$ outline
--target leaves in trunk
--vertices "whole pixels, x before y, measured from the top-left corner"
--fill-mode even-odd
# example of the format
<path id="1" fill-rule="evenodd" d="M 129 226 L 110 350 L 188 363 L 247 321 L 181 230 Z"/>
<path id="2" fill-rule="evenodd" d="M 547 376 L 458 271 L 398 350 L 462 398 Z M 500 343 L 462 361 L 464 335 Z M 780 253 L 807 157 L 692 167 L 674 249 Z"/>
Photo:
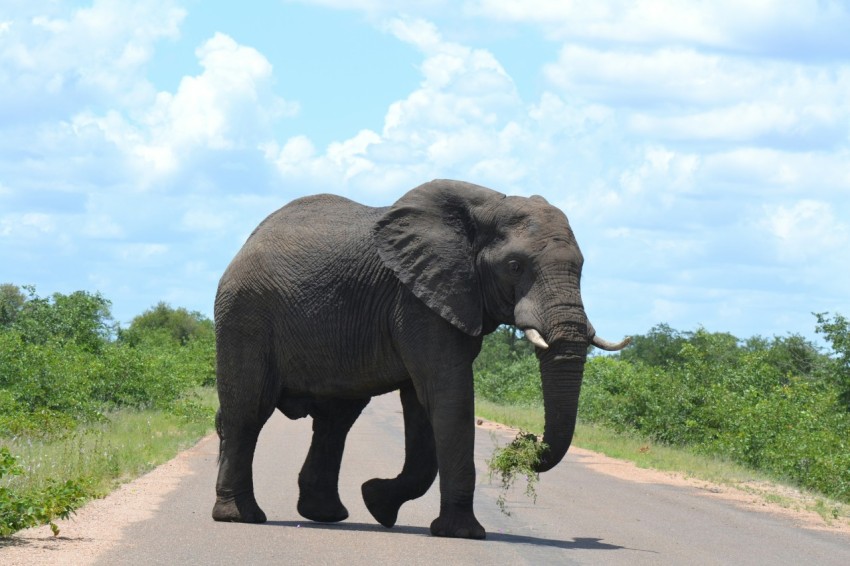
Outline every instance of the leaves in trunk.
<path id="1" fill-rule="evenodd" d="M 535 434 L 526 431 L 520 430 L 513 441 L 505 447 L 500 447 L 497 443 L 491 459 L 487 461 L 491 482 L 495 474 L 499 476 L 502 491 L 497 500 L 497 505 L 506 516 L 512 515 L 506 508 L 506 495 L 519 477 L 526 477 L 526 496 L 530 497 L 535 504 L 537 498 L 536 485 L 539 480 L 539 475 L 535 470 L 548 446 L 537 438 Z"/>

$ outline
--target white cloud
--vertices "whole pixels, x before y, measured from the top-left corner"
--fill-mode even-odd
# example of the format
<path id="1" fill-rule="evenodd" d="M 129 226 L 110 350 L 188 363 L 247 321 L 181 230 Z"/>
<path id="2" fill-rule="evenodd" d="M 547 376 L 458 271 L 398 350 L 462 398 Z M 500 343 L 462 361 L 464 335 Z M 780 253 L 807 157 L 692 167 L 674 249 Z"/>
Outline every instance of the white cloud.
<path id="1" fill-rule="evenodd" d="M 289 178 L 308 179 L 314 183 L 325 183 L 329 186 L 343 187 L 352 179 L 375 168 L 375 164 L 366 157 L 370 146 L 381 143 L 380 135 L 370 130 L 363 130 L 354 137 L 344 141 L 331 143 L 324 154 L 318 155 L 311 141 L 305 136 L 297 136 L 289 139 L 281 149 L 275 144 L 264 145 L 265 154 L 283 176 Z"/>
<path id="2" fill-rule="evenodd" d="M 762 82 L 758 79 L 762 73 L 741 62 L 716 55 L 707 55 L 692 49 L 678 48 L 661 48 L 655 51 L 641 52 L 614 47 L 599 48 L 566 43 L 561 49 L 557 62 L 544 66 L 544 73 L 549 81 L 564 91 L 592 100 L 643 106 L 655 106 L 667 101 L 701 104 L 735 100 L 749 93 Z M 754 74 L 740 72 L 745 69 L 758 71 Z"/>
<path id="3" fill-rule="evenodd" d="M 331 144 L 321 155 L 306 136 L 294 136 L 280 149 L 273 145 L 266 146 L 267 152 L 285 178 L 311 177 L 315 182 L 322 180 L 341 191 L 350 185 L 380 192 L 387 186 L 395 191 L 434 176 L 474 176 L 480 181 L 495 181 L 505 176 L 518 177 L 509 164 L 516 161 L 508 157 L 524 134 L 514 117 L 523 122 L 526 112 L 509 75 L 490 52 L 444 40 L 433 23 L 411 19 L 394 19 L 385 24 L 385 29 L 402 41 L 413 44 L 424 56 L 420 69 L 422 80 L 418 89 L 389 106 L 380 135 L 372 130 L 363 130 L 351 139 Z"/>
<path id="4" fill-rule="evenodd" d="M 766 206 L 763 225 L 775 240 L 778 255 L 784 261 L 797 262 L 825 257 L 834 258 L 834 253 L 840 253 L 844 264 L 848 263 L 846 250 L 850 244 L 850 226 L 836 219 L 833 208 L 829 203 L 811 200 L 801 200 L 790 206 Z"/>
<path id="5" fill-rule="evenodd" d="M 149 107 L 136 109 L 131 115 L 142 116 L 136 120 L 112 110 L 101 117 L 86 111 L 76 115 L 70 124 L 77 136 L 86 131 L 99 131 L 102 138 L 118 147 L 146 176 L 174 173 L 195 151 L 224 150 L 249 147 L 253 149 L 271 137 L 271 124 L 281 117 L 294 115 L 298 106 L 275 95 L 271 89 L 272 66 L 264 56 L 253 48 L 240 45 L 224 34 L 217 33 L 195 50 L 203 70 L 199 75 L 183 77 L 175 93 L 159 92 Z"/>
<path id="6" fill-rule="evenodd" d="M 850 38 L 846 32 L 850 27 L 850 13 L 845 3 L 808 0 L 772 0 L 744 3 L 733 0 L 693 3 L 680 2 L 675 0 L 589 0 L 566 2 L 559 0 L 473 0 L 467 3 L 467 13 L 508 22 L 535 24 L 545 30 L 551 39 L 651 46 L 670 44 L 684 44 L 752 54 L 779 54 L 785 57 L 806 59 L 850 54 Z"/>
<path id="7" fill-rule="evenodd" d="M 5 237 L 30 237 L 41 234 L 48 234 L 56 231 L 56 223 L 54 218 L 50 215 L 42 213 L 25 213 L 23 214 L 8 214 L 0 217 L 0 236 Z"/>
<path id="8" fill-rule="evenodd" d="M 159 92 L 154 106 L 145 119 L 145 123 L 153 133 L 154 143 L 167 146 L 204 146 L 213 149 L 228 148 L 248 137 L 256 136 L 256 129 L 263 131 L 264 122 L 295 112 L 297 107 L 269 94 L 268 85 L 272 72 L 272 66 L 264 56 L 252 48 L 240 45 L 227 35 L 217 33 L 195 51 L 204 70 L 199 76 L 182 78 L 176 93 Z"/>
<path id="9" fill-rule="evenodd" d="M 17 121 L 23 115 L 42 114 L 43 118 L 61 115 L 69 109 L 78 109 L 93 103 L 130 104 L 150 95 L 150 86 L 138 71 L 151 59 L 154 44 L 164 38 L 175 38 L 186 12 L 171 0 L 97 0 L 88 8 L 75 8 L 67 4 L 34 0 L 10 9 L 12 20 L 6 22 L 2 33 L 4 41 L 0 48 L 0 82 L 5 86 L 0 92 L 0 118 Z"/>
<path id="10" fill-rule="evenodd" d="M 618 129 L 635 142 L 682 145 L 692 150 L 733 145 L 789 150 L 793 152 L 831 150 L 846 144 L 850 127 L 850 103 L 844 93 L 850 91 L 850 65 L 831 66 L 808 63 L 762 60 L 726 55 L 701 53 L 693 49 L 665 48 L 643 52 L 634 52 L 617 47 L 605 49 L 567 44 L 562 49 L 557 62 L 545 66 L 546 77 L 559 92 L 573 100 L 604 104 L 610 114 L 617 117 Z"/>
<path id="11" fill-rule="evenodd" d="M 738 194 L 756 193 L 804 196 L 834 199 L 850 193 L 850 171 L 847 166 L 850 155 L 850 149 L 846 148 L 831 152 L 812 152 L 786 151 L 755 147 L 742 147 L 729 149 L 706 155 L 703 159 L 704 182 L 729 187 Z"/>
<path id="12" fill-rule="evenodd" d="M 626 193 L 640 194 L 648 192 L 652 193 L 667 192 L 679 193 L 692 188 L 694 184 L 694 175 L 699 165 L 699 159 L 698 155 L 679 154 L 662 147 L 651 147 L 646 149 L 644 162 L 637 169 L 624 171 L 619 179 Z M 668 197 L 663 199 L 668 205 L 672 203 L 672 199 Z"/>

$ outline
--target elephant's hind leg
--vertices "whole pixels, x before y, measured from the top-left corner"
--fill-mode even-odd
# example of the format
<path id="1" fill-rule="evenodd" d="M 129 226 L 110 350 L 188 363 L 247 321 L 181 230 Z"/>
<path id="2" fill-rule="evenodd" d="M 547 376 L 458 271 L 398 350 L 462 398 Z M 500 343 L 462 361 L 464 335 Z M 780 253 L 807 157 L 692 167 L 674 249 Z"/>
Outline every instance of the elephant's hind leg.
<path id="1" fill-rule="evenodd" d="M 339 498 L 338 487 L 339 472 L 346 438 L 350 429 L 370 399 L 351 400 L 333 399 L 315 401 L 310 411 L 313 418 L 313 435 L 311 445 L 298 479 L 300 493 L 297 508 L 299 514 L 308 519 L 319 522 L 337 522 L 348 518 L 348 511 Z"/>
<path id="2" fill-rule="evenodd" d="M 426 493 L 433 483 L 437 475 L 438 468 L 433 430 L 425 410 L 419 402 L 412 384 L 401 389 L 400 393 L 403 410 L 405 429 L 405 461 L 402 471 L 396 478 L 390 479 L 374 478 L 364 483 L 361 488 L 363 499 L 369 511 L 380 524 L 388 528 L 394 526 L 400 507 L 406 502 L 420 497 Z"/>
<path id="3" fill-rule="evenodd" d="M 257 503 L 254 494 L 252 476 L 252 463 L 260 427 L 243 428 L 229 427 L 218 427 L 220 437 L 220 453 L 219 470 L 216 488 L 216 500 L 212 513 L 213 519 L 217 521 L 253 523 L 264 523 L 267 517 Z M 220 412 L 216 421 L 221 421 Z"/>
<path id="4" fill-rule="evenodd" d="M 220 439 L 219 468 L 216 486 L 216 500 L 212 513 L 213 519 L 217 521 L 253 523 L 262 523 L 266 521 L 266 515 L 256 502 L 253 486 L 253 459 L 259 433 L 274 410 L 273 397 L 264 390 L 270 382 L 265 378 L 266 368 L 260 356 L 240 354 L 250 350 L 232 351 L 219 346 L 217 371 L 220 405 L 216 418 L 216 428 Z"/>

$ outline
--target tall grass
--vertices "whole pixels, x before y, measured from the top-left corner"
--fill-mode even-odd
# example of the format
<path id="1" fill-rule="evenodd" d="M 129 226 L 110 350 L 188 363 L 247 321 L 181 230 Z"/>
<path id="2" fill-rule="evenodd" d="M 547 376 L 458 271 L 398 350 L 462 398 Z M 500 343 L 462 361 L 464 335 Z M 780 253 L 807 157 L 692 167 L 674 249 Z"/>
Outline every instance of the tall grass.
<path id="1" fill-rule="evenodd" d="M 218 402 L 213 388 L 202 388 L 196 392 L 197 411 L 192 416 L 183 416 L 160 410 L 123 409 L 107 414 L 105 421 L 83 426 L 60 438 L 36 439 L 29 437 L 0 439 L 0 447 L 6 447 L 16 458 L 24 473 L 7 479 L 7 487 L 21 493 L 36 490 L 56 481 L 81 480 L 85 482 L 90 496 L 101 496 L 112 490 L 117 483 L 136 477 L 172 458 L 182 449 L 190 446 L 213 429 L 213 415 Z"/>

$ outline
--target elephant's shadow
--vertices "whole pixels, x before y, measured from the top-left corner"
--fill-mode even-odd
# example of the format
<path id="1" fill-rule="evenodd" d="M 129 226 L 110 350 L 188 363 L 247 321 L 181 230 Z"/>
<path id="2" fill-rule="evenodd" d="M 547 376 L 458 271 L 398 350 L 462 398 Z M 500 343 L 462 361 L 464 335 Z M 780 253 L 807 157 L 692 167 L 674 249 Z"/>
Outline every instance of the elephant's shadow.
<path id="1" fill-rule="evenodd" d="M 601 539 L 580 537 L 569 540 L 558 540 L 495 532 L 488 532 L 487 541 L 502 542 L 512 544 L 525 544 L 571 550 L 575 549 L 588 550 L 634 550 L 622 546 L 605 543 Z M 360 523 L 321 523 L 306 521 L 269 521 L 264 525 L 281 527 L 370 532 L 388 532 L 386 528 L 376 524 Z M 397 525 L 390 532 L 401 534 L 420 536 L 431 536 L 429 529 L 425 527 Z"/>

